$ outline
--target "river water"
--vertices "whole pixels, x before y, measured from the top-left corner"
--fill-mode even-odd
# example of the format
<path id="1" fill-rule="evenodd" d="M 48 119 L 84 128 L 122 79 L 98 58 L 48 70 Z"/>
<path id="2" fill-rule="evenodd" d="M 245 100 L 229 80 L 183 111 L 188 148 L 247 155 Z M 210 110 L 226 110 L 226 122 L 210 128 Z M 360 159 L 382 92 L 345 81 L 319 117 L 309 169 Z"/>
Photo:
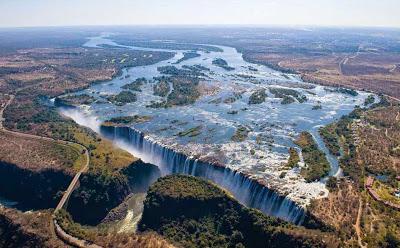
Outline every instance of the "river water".
<path id="1" fill-rule="evenodd" d="M 75 94 L 87 94 L 95 97 L 98 102 L 75 109 L 61 109 L 64 115 L 70 116 L 78 123 L 89 127 L 98 132 L 100 123 L 113 117 L 138 115 L 151 117 L 150 121 L 131 125 L 134 129 L 143 133 L 147 139 L 172 149 L 177 152 L 203 160 L 216 160 L 234 171 L 238 171 L 260 182 L 286 196 L 301 206 L 305 206 L 313 199 L 326 196 L 327 192 L 323 180 L 319 182 L 306 183 L 296 168 L 289 170 L 283 168 L 282 164 L 288 160 L 288 147 L 298 147 L 292 142 L 301 131 L 308 131 L 312 134 L 321 150 L 325 152 L 331 165 L 330 175 L 340 176 L 341 172 L 336 157 L 331 155 L 325 146 L 318 132 L 318 128 L 330 123 L 353 110 L 356 105 L 362 105 L 369 93 L 361 92 L 355 96 L 335 92 L 324 87 L 304 82 L 296 75 L 282 73 L 261 65 L 249 63 L 243 60 L 242 56 L 234 47 L 218 46 L 224 52 L 205 52 L 197 51 L 201 56 L 175 64 L 183 55 L 184 51 L 135 47 L 118 45 L 107 34 L 99 37 L 91 37 L 85 47 L 97 47 L 103 45 L 149 51 L 166 51 L 176 53 L 173 58 L 156 64 L 125 69 L 120 77 L 93 86 Z M 150 79 L 162 75 L 156 68 L 172 64 L 177 67 L 199 65 L 206 67 L 210 71 L 203 71 L 206 75 L 199 85 L 201 96 L 193 105 L 158 109 L 145 107 L 153 102 L 158 102 L 165 99 L 153 94 L 154 82 L 143 85 L 140 92 L 136 92 L 138 101 L 120 107 L 106 101 L 107 96 L 119 93 L 124 85 L 142 77 Z M 308 98 L 305 103 L 280 104 L 281 100 L 269 92 L 269 88 L 278 88 L 293 89 Z M 123 142 L 117 143 L 144 160 L 155 164 L 159 163 L 156 158 L 137 149 L 134 145 Z M 265 103 L 249 105 L 249 96 L 258 89 L 266 89 L 267 97 Z M 245 127 L 250 131 L 247 138 L 242 142 L 234 142 L 231 138 L 239 127 Z M 235 70 L 229 71 L 215 65 L 211 62 L 218 58 L 224 59 Z M 200 132 L 192 136 L 178 136 L 178 132 L 183 132 L 195 127 L 200 127 Z M 241 95 L 233 102 L 223 102 L 234 95 Z M 312 110 L 315 105 L 322 105 L 321 109 Z M 282 172 L 287 174 L 282 178 Z"/>

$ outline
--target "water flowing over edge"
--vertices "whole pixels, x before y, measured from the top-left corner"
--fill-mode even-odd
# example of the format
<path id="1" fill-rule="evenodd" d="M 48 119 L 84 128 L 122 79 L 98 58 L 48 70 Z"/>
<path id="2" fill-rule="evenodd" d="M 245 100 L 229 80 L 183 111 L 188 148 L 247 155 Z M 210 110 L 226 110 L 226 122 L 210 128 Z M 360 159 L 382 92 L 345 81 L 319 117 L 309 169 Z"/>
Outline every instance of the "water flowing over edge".
<path id="1" fill-rule="evenodd" d="M 100 126 L 100 133 L 104 136 L 118 143 L 123 147 L 133 151 L 134 154 L 140 154 L 140 157 L 145 161 L 159 166 L 163 174 L 184 174 L 199 177 L 210 180 L 220 186 L 231 192 L 238 201 L 247 206 L 261 210 L 265 214 L 283 219 L 298 225 L 302 224 L 306 215 L 306 211 L 304 207 L 300 206 L 293 201 L 282 195 L 268 188 L 255 180 L 248 177 L 242 173 L 233 170 L 229 168 L 212 163 L 198 160 L 198 159 L 176 152 L 172 149 L 164 146 L 147 138 L 143 133 L 130 127 L 120 126 Z"/>

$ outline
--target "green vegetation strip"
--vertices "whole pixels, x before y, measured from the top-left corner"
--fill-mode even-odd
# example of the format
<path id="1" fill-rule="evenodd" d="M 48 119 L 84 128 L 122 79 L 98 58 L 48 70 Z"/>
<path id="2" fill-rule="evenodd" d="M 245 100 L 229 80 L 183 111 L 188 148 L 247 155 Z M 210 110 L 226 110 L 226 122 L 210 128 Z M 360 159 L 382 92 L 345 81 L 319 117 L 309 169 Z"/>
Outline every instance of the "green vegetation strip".
<path id="1" fill-rule="evenodd" d="M 307 132 L 302 132 L 298 138 L 295 142 L 302 150 L 304 161 L 307 167 L 302 168 L 301 173 L 304 177 L 307 182 L 312 182 L 320 179 L 328 175 L 330 169 L 330 165 L 326 158 L 325 154 L 321 151 L 320 151 L 311 134 Z"/>
<path id="2" fill-rule="evenodd" d="M 286 165 L 286 167 L 291 168 L 293 168 L 297 166 L 300 161 L 300 158 L 295 148 L 291 147 L 290 149 L 289 147 L 289 157 L 288 161 Z"/>
<path id="3" fill-rule="evenodd" d="M 177 136 L 182 137 L 186 136 L 193 137 L 197 136 L 199 135 L 202 128 L 202 126 L 197 126 L 192 128 L 191 128 L 185 131 L 179 132 L 177 135 Z"/>
<path id="4" fill-rule="evenodd" d="M 336 124 L 331 124 L 324 127 L 319 128 L 319 132 L 324 141 L 325 144 L 329 150 L 331 154 L 335 155 L 336 156 L 340 156 L 340 151 L 339 138 L 336 132 Z"/>
<path id="5" fill-rule="evenodd" d="M 252 93 L 252 94 L 249 98 L 249 104 L 260 104 L 264 102 L 265 102 L 266 96 L 267 96 L 265 90 L 266 89 L 259 89 Z"/>
<path id="6" fill-rule="evenodd" d="M 108 97 L 108 100 L 114 104 L 118 106 L 122 106 L 128 103 L 131 103 L 136 102 L 137 98 L 136 94 L 135 94 L 130 91 L 123 91 L 118 94 L 113 96 Z"/>
<path id="7" fill-rule="evenodd" d="M 247 138 L 250 131 L 249 130 L 249 129 L 243 126 L 239 126 L 236 130 L 235 134 L 231 137 L 231 140 L 235 142 L 243 142 Z"/>

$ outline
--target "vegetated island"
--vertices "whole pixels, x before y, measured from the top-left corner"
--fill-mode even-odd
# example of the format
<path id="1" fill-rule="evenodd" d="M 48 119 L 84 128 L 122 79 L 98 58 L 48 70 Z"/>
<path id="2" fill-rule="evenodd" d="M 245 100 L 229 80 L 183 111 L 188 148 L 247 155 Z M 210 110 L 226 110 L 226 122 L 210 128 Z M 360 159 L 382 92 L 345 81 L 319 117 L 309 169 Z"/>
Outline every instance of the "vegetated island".
<path id="1" fill-rule="evenodd" d="M 121 91 L 119 94 L 111 96 L 108 97 L 107 100 L 114 104 L 118 106 L 122 106 L 128 103 L 132 103 L 137 101 L 137 97 L 136 94 L 135 94 L 130 91 Z"/>
<path id="2" fill-rule="evenodd" d="M 230 67 L 227 62 L 226 60 L 219 58 L 215 59 L 212 62 L 213 65 L 218 66 L 228 71 L 231 71 L 236 69 L 234 67 Z"/>
<path id="3" fill-rule="evenodd" d="M 305 162 L 306 166 L 301 169 L 301 173 L 307 182 L 311 182 L 322 179 L 324 177 L 329 173 L 330 169 L 330 165 L 324 153 L 320 151 L 311 134 L 307 132 L 302 132 L 295 142 L 302 150 L 303 157 Z"/>
<path id="4" fill-rule="evenodd" d="M 158 80 L 157 82 L 153 87 L 153 94 L 157 96 L 164 97 L 166 97 L 169 93 L 171 89 L 169 82 L 167 81 L 168 79 L 169 78 L 164 76 L 157 79 Z"/>
<path id="5" fill-rule="evenodd" d="M 325 90 L 331 92 L 336 92 L 352 96 L 358 96 L 358 92 L 356 90 L 348 88 L 338 87 L 331 88 L 325 87 Z"/>
<path id="6" fill-rule="evenodd" d="M 266 97 L 267 97 L 265 89 L 258 89 L 250 95 L 248 104 L 252 105 L 256 104 L 260 104 L 265 102 Z"/>
<path id="7" fill-rule="evenodd" d="M 183 57 L 178 60 L 174 63 L 172 64 L 178 64 L 182 62 L 193 58 L 199 57 L 202 56 L 198 53 L 194 51 L 190 52 L 187 52 L 183 53 Z"/>
<path id="8" fill-rule="evenodd" d="M 289 104 L 295 102 L 295 98 L 299 103 L 303 103 L 307 101 L 308 100 L 306 96 L 297 91 L 292 89 L 280 88 L 270 88 L 269 90 L 271 94 L 272 94 L 277 98 L 282 98 L 281 104 Z"/>
<path id="9" fill-rule="evenodd" d="M 166 99 L 157 102 L 155 101 L 146 106 L 152 108 L 168 108 L 176 106 L 183 106 L 187 105 L 192 104 L 200 97 L 200 93 L 197 86 L 198 86 L 202 76 L 205 76 L 201 71 L 196 69 L 196 67 L 190 67 L 190 69 L 179 69 L 174 66 L 164 66 L 157 69 L 162 73 L 170 76 L 165 76 L 154 78 L 154 80 L 158 81 L 153 88 L 153 94 L 162 97 L 166 97 Z M 170 84 L 172 85 L 173 90 L 170 92 L 171 87 Z"/>
<path id="10" fill-rule="evenodd" d="M 147 84 L 148 82 L 146 78 L 139 78 L 134 81 L 121 87 L 123 89 L 135 91 L 140 92 L 142 91 L 141 88 L 144 84 Z"/>
<path id="11" fill-rule="evenodd" d="M 56 106 L 72 106 L 89 105 L 95 102 L 97 100 L 92 96 L 90 96 L 86 94 L 81 94 L 79 95 L 68 95 L 60 97 L 56 97 L 54 102 Z"/>
<path id="12" fill-rule="evenodd" d="M 102 122 L 102 126 L 125 126 L 140 123 L 147 122 L 151 120 L 152 118 L 151 116 L 135 115 L 133 116 L 127 116 L 115 117 L 108 120 L 103 123 Z"/>

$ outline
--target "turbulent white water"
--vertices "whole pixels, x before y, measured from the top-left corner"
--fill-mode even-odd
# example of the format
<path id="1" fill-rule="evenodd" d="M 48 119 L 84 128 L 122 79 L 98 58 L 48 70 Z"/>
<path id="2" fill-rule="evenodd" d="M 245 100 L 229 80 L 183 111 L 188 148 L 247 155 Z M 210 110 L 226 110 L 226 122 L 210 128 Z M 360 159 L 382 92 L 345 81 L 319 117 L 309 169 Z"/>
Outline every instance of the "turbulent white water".
<path id="1" fill-rule="evenodd" d="M 5 207 L 10 207 L 10 208 L 14 207 L 19 203 L 2 197 L 0 197 L 0 207 L 4 206 Z"/>
<path id="2" fill-rule="evenodd" d="M 95 85 L 77 94 L 90 94 L 100 101 L 83 108 L 72 110 L 63 110 L 64 114 L 72 118 L 82 125 L 87 126 L 112 138 L 120 145 L 136 154 L 144 160 L 160 166 L 164 173 L 184 173 L 208 178 L 231 191 L 244 204 L 257 208 L 268 214 L 280 217 L 295 223 L 301 223 L 304 213 L 304 207 L 313 199 L 326 196 L 327 192 L 323 182 L 306 183 L 299 173 L 299 168 L 288 170 L 281 166 L 288 160 L 288 147 L 297 147 L 293 142 L 294 137 L 301 131 L 311 132 L 322 150 L 329 154 L 318 133 L 318 127 L 328 124 L 353 110 L 355 105 L 361 105 L 368 94 L 361 92 L 355 97 L 327 90 L 323 87 L 302 82 L 296 75 L 284 74 L 261 65 L 256 65 L 243 61 L 242 55 L 233 48 L 219 46 L 224 52 L 198 52 L 202 56 L 187 60 L 175 66 L 181 69 L 183 65 L 200 65 L 211 69 L 203 72 L 208 76 L 200 83 L 199 89 L 202 95 L 194 104 L 187 106 L 157 109 L 145 107 L 153 101 L 160 101 L 165 98 L 153 95 L 153 83 L 149 83 L 141 87 L 142 92 L 135 92 L 139 101 L 123 106 L 117 106 L 105 101 L 106 97 L 121 92 L 121 87 L 137 78 L 143 77 L 150 79 L 161 75 L 156 68 L 160 66 L 170 65 L 183 57 L 183 51 L 176 51 L 175 58 L 152 65 L 136 67 L 124 70 L 122 76 L 105 83 Z M 99 123 L 112 117 L 134 115 L 149 116 L 152 120 L 132 125 L 129 129 L 119 128 L 112 130 L 107 129 L 99 130 Z M 303 103 L 297 102 L 286 105 L 280 104 L 281 99 L 276 98 L 269 92 L 269 88 L 287 88 L 294 89 L 309 99 Z M 268 95 L 264 104 L 248 105 L 250 94 L 259 89 L 265 89 Z M 250 130 L 247 138 L 242 142 L 234 142 L 231 138 L 237 128 L 243 126 Z M 119 46 L 106 37 L 93 37 L 85 46 L 94 47 L 104 44 Z M 331 175 L 340 175 L 341 171 L 335 157 L 328 154 L 328 159 L 332 166 Z M 234 71 L 228 71 L 212 64 L 215 58 L 223 58 Z M 176 135 L 195 127 L 200 127 L 200 132 L 192 137 Z M 122 47 L 151 51 L 164 49 L 146 49 L 127 46 Z M 239 95 L 234 102 L 224 100 Z M 321 105 L 322 109 L 312 110 L 314 105 Z M 282 178 L 282 172 L 287 173 Z"/>
<path id="3" fill-rule="evenodd" d="M 134 147 L 136 154 L 146 154 L 147 162 L 158 165 L 162 169 L 164 174 L 186 174 L 204 178 L 210 180 L 228 190 L 242 203 L 247 206 L 259 209 L 269 215 L 278 217 L 297 224 L 301 224 L 304 219 L 305 209 L 290 199 L 275 192 L 269 189 L 263 185 L 243 174 L 226 167 L 222 167 L 208 162 L 204 162 L 192 157 L 189 157 L 170 148 L 164 146 L 146 138 L 143 134 L 129 127 L 123 127 L 103 126 L 101 129 L 101 134 L 113 140 L 119 140 L 126 147 Z"/>

